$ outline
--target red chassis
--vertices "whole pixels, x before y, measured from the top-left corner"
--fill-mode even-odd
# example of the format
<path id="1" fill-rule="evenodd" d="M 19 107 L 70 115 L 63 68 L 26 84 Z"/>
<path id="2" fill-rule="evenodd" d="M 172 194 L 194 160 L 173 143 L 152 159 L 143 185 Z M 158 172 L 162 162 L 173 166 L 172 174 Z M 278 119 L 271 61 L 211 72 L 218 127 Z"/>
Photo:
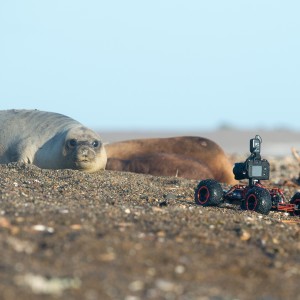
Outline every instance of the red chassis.
<path id="1" fill-rule="evenodd" d="M 220 204 L 223 202 L 227 202 L 240 205 L 243 210 L 253 210 L 264 214 L 268 214 L 270 210 L 273 210 L 287 212 L 296 216 L 300 216 L 300 193 L 296 193 L 288 203 L 285 198 L 283 191 L 278 188 L 268 188 L 257 182 L 254 186 L 240 184 L 232 186 L 228 191 L 223 191 L 220 184 L 216 181 L 211 179 L 200 181 L 195 191 L 195 201 L 198 205 L 207 206 L 215 206 Z"/>

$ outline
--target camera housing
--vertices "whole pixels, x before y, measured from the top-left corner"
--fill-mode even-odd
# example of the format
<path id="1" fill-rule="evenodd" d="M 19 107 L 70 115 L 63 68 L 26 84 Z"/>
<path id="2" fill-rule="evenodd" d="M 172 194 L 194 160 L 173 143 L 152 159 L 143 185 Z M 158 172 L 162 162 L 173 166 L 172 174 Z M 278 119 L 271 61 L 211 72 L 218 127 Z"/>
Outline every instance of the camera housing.
<path id="1" fill-rule="evenodd" d="M 269 180 L 270 168 L 269 162 L 265 159 L 261 159 L 260 153 L 262 140 L 260 136 L 256 134 L 255 138 L 250 140 L 250 149 L 251 155 L 247 158 L 245 162 L 241 163 L 235 163 L 233 170 L 234 175 L 236 180 L 250 179 L 249 180 L 251 186 L 256 182 L 262 180 Z"/>

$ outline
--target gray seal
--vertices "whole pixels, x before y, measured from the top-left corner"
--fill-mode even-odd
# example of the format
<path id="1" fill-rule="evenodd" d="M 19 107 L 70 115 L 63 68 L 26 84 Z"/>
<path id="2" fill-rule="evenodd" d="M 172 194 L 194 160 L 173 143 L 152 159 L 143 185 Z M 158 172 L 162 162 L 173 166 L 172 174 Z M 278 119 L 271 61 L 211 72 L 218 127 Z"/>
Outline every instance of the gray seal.
<path id="1" fill-rule="evenodd" d="M 94 172 L 105 168 L 107 161 L 106 151 L 99 135 L 72 118 L 58 113 L 35 110 L 2 110 L 0 113 L 0 164 L 6 164 L 12 162 L 21 162 L 35 165 L 38 167 L 48 169 L 75 169 L 90 172 Z"/>

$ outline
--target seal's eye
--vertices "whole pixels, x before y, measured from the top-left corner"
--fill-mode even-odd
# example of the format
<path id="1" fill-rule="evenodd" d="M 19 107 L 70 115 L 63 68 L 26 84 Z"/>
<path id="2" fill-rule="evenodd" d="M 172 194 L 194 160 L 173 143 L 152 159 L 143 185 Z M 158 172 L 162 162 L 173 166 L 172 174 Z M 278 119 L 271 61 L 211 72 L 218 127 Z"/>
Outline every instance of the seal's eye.
<path id="1" fill-rule="evenodd" d="M 77 143 L 76 139 L 71 139 L 68 141 L 68 145 L 70 148 L 74 148 L 77 144 Z"/>
<path id="2" fill-rule="evenodd" d="M 99 141 L 96 140 L 92 142 L 92 146 L 96 148 L 99 146 Z"/>

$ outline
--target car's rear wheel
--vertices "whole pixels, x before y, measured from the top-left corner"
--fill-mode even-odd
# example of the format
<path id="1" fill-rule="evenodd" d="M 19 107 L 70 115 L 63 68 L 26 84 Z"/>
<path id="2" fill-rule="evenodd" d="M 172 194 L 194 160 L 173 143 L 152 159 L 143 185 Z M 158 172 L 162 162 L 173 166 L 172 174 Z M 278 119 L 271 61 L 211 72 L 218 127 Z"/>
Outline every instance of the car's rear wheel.
<path id="1" fill-rule="evenodd" d="M 195 191 L 195 201 L 198 205 L 207 206 L 215 206 L 219 205 L 222 201 L 223 195 L 223 190 L 220 184 L 220 183 L 213 179 L 211 179 L 201 180 L 197 187 Z"/>
<path id="2" fill-rule="evenodd" d="M 255 211 L 262 214 L 268 214 L 270 211 L 272 207 L 272 201 L 270 193 L 265 189 L 264 188 L 255 186 L 255 187 L 251 188 L 246 194 L 245 198 L 241 203 L 241 209 Z"/>
<path id="3" fill-rule="evenodd" d="M 298 192 L 291 198 L 290 203 L 295 205 L 295 206 L 294 210 L 293 215 L 298 216 L 300 216 L 300 192 Z"/>

